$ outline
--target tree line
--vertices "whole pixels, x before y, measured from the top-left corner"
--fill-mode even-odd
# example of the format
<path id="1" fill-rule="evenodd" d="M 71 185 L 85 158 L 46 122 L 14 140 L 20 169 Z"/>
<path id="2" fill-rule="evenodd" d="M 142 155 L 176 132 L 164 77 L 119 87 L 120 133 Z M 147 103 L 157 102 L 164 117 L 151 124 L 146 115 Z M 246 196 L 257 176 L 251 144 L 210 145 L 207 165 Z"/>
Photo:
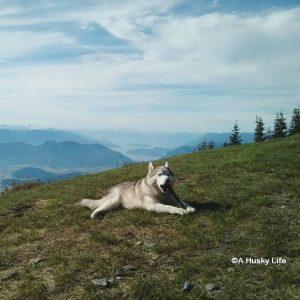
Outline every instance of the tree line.
<path id="1" fill-rule="evenodd" d="M 299 106 L 293 110 L 293 112 L 290 124 L 288 125 L 285 117 L 283 112 L 277 112 L 275 117 L 273 129 L 272 131 L 269 127 L 266 131 L 265 125 L 261 116 L 256 116 L 255 122 L 256 126 L 254 132 L 254 142 L 261 142 L 278 138 L 282 138 L 293 135 L 293 134 L 300 133 L 300 106 Z M 228 142 L 224 142 L 224 147 L 229 146 L 235 145 L 239 145 L 242 143 L 242 139 L 238 125 L 238 121 L 235 121 L 230 137 Z M 198 150 L 204 150 L 210 148 L 214 148 L 215 146 L 214 142 L 211 141 L 209 142 L 204 141 L 201 145 L 198 146 Z"/>

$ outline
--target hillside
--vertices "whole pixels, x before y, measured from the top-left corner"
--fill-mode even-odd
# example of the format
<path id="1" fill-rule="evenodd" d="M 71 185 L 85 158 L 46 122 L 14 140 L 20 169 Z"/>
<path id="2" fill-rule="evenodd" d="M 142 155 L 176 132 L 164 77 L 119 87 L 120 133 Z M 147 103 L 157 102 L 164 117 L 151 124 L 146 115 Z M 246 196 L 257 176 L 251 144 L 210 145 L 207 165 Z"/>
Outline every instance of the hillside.
<path id="1" fill-rule="evenodd" d="M 132 162 L 131 159 L 120 153 L 112 150 L 100 144 L 81 144 L 69 141 L 57 143 L 52 141 L 48 141 L 38 146 L 22 143 L 0 143 L 0 162 L 5 165 L 24 164 L 30 164 L 36 166 L 63 167 L 114 167 L 118 164 Z"/>
<path id="2" fill-rule="evenodd" d="M 84 176 L 65 181 L 37 186 L 28 185 L 0 195 L 0 299 L 205 299 L 300 299 L 299 223 L 300 134 L 282 140 L 202 151 L 173 158 L 168 161 L 177 178 L 176 190 L 179 196 L 193 204 L 198 210 L 196 214 L 184 216 L 158 214 L 140 210 L 113 212 L 98 220 L 89 219 L 90 211 L 75 205 L 81 198 L 99 198 L 113 185 L 124 181 L 135 180 L 143 176 L 147 168 L 145 164 L 133 165 L 93 175 Z M 286 264 L 255 265 L 247 264 L 232 264 L 231 258 L 265 258 L 280 257 L 287 260 Z M 109 289 L 93 285 L 92 278 L 115 278 Z M 185 280 L 190 280 L 193 286 L 190 292 L 181 291 Z M 122 278 L 116 280 L 116 274 Z"/>

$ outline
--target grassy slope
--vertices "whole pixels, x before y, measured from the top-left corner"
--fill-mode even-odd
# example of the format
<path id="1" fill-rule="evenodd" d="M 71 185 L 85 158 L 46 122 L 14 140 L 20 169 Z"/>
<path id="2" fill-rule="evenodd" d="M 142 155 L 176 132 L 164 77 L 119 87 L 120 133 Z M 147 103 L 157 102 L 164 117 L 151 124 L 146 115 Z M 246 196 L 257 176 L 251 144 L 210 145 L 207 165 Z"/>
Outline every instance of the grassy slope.
<path id="1" fill-rule="evenodd" d="M 138 179 L 145 174 L 146 165 L 135 165 L 94 175 L 85 176 L 58 183 L 35 187 L 29 190 L 12 191 L 0 196 L 0 278 L 10 270 L 18 272 L 15 276 L 0 282 L 0 299 L 107 299 L 295 299 L 299 297 L 300 268 L 299 253 L 300 134 L 293 137 L 261 144 L 252 144 L 207 151 L 182 156 L 168 160 L 177 177 L 176 190 L 181 197 L 194 203 L 200 209 L 196 214 L 185 216 L 161 215 L 140 210 L 115 212 L 107 215 L 101 220 L 91 220 L 89 210 L 73 205 L 82 198 L 100 198 L 112 185 L 125 181 Z M 117 282 L 109 289 L 96 288 L 91 283 L 91 278 L 111 277 L 117 269 L 128 264 L 135 265 L 139 269 L 130 277 Z M 288 261 L 286 265 L 232 265 L 231 257 L 267 257 L 284 257 Z M 211 282 L 220 284 L 221 290 L 206 292 L 204 285 Z M 181 291 L 185 279 L 193 282 L 193 289 L 187 294 Z M 33 204 L 32 208 L 19 213 L 14 209 L 25 204 Z M 32 265 L 30 259 L 41 257 L 43 261 Z"/>

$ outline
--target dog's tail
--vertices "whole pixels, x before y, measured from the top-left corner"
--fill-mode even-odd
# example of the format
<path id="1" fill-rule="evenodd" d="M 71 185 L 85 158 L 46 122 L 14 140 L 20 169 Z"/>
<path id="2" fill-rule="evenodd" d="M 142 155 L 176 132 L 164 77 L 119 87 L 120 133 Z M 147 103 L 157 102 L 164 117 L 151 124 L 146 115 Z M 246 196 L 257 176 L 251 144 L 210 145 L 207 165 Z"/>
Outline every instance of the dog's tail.
<path id="1" fill-rule="evenodd" d="M 79 204 L 82 206 L 87 207 L 91 209 L 96 209 L 99 205 L 99 200 L 83 199 Z"/>

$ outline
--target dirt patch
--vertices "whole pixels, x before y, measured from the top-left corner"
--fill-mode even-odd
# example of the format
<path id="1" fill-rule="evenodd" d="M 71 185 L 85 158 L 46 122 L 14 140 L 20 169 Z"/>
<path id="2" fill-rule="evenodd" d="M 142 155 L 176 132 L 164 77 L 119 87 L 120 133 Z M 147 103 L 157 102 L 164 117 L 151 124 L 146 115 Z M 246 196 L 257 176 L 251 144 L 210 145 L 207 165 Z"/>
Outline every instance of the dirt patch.
<path id="1" fill-rule="evenodd" d="M 25 204 L 23 205 L 22 205 L 12 209 L 13 214 L 15 214 L 17 216 L 22 216 L 24 213 L 33 208 L 33 205 L 31 204 Z"/>
<path id="2" fill-rule="evenodd" d="M 52 199 L 40 199 L 33 204 L 31 203 L 22 204 L 18 206 L 13 208 L 6 212 L 1 214 L 0 215 L 1 216 L 5 217 L 10 215 L 14 217 L 21 217 L 26 213 L 36 208 L 39 209 L 46 208 L 51 200 Z"/>
<path id="3" fill-rule="evenodd" d="M 33 207 L 33 205 L 29 203 L 27 204 L 23 204 L 11 209 L 8 211 L 4 213 L 0 214 L 1 218 L 2 216 L 5 217 L 11 215 L 14 217 L 19 217 L 23 216 L 24 213 L 32 209 Z"/>
<path id="4" fill-rule="evenodd" d="M 35 208 L 40 209 L 46 208 L 49 204 L 49 202 L 53 199 L 41 199 L 37 201 L 36 201 L 34 205 Z"/>

